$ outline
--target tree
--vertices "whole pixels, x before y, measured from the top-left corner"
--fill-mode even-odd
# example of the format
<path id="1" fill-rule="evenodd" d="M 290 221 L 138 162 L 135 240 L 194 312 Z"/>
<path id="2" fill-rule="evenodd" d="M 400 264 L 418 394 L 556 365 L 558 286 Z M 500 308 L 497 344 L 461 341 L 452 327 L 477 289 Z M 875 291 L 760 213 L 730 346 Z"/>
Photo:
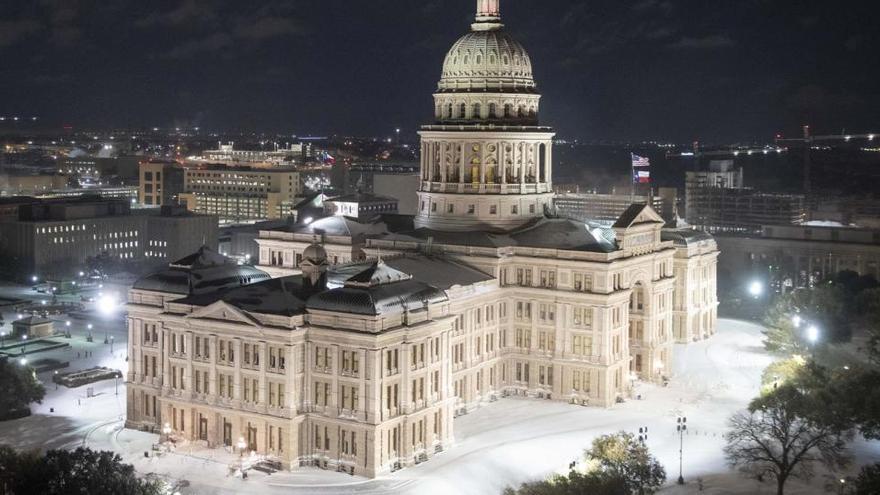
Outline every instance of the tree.
<path id="1" fill-rule="evenodd" d="M 591 449 L 585 451 L 585 459 L 596 467 L 592 470 L 610 477 L 622 480 L 628 492 L 653 493 L 662 486 L 666 479 L 666 474 L 664 468 L 650 453 L 647 447 L 630 433 L 622 432 L 616 434 L 602 436 L 594 440 Z"/>
<path id="2" fill-rule="evenodd" d="M 45 395 L 45 388 L 35 377 L 33 369 L 11 362 L 7 359 L 0 359 L 0 420 L 16 417 L 20 417 L 22 412 L 26 415 L 30 403 L 35 402 L 40 403 Z"/>
<path id="3" fill-rule="evenodd" d="M 844 467 L 848 461 L 845 451 L 847 441 L 852 438 L 852 431 L 844 415 L 839 414 L 827 395 L 798 387 L 798 383 L 783 384 L 772 392 L 752 401 L 747 412 L 736 413 L 729 421 L 730 431 L 724 435 L 727 442 L 724 451 L 729 464 L 760 480 L 770 476 L 777 482 L 777 494 L 782 495 L 787 481 L 791 478 L 809 480 L 813 475 L 813 469 L 817 463 L 832 469 Z"/>
<path id="4" fill-rule="evenodd" d="M 141 480 L 136 476 L 133 466 L 122 463 L 119 456 L 111 452 L 100 452 L 80 447 L 74 451 L 56 450 L 49 451 L 43 456 L 32 452 L 18 453 L 8 447 L 0 447 L 0 484 L 4 494 L 21 495 L 36 493 L 51 495 L 81 494 L 134 495 L 159 495 L 164 491 L 161 483 Z"/>
<path id="5" fill-rule="evenodd" d="M 836 343 L 850 341 L 852 333 L 852 315 L 855 310 L 854 298 L 844 286 L 834 285 L 830 282 L 813 288 L 795 290 L 779 298 L 773 306 L 769 309 L 765 318 L 765 347 L 768 351 L 782 353 L 787 355 L 804 354 L 814 345 L 807 340 L 805 325 L 796 326 L 793 322 L 793 317 L 797 315 L 803 320 L 822 329 L 822 342 Z"/>
<path id="6" fill-rule="evenodd" d="M 518 489 L 510 488 L 505 489 L 504 495 L 580 495 L 584 494 L 597 495 L 626 495 L 630 493 L 624 480 L 620 478 L 597 472 L 583 473 L 572 470 L 568 476 L 556 475 L 547 480 L 523 483 Z"/>
<path id="7" fill-rule="evenodd" d="M 854 483 L 854 489 L 851 491 L 852 495 L 875 495 L 880 493 L 880 463 L 866 466 L 864 465 Z"/>

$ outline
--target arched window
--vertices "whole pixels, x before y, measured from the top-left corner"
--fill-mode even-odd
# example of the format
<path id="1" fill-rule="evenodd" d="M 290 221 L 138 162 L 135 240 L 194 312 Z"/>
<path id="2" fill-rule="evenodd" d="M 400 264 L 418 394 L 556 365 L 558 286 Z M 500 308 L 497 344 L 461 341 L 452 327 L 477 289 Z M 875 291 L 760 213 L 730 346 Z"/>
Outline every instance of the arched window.
<path id="1" fill-rule="evenodd" d="M 477 64 L 481 64 L 482 62 L 482 55 L 477 54 L 476 57 L 475 63 Z"/>
<path id="2" fill-rule="evenodd" d="M 536 116 L 536 111 L 535 107 L 531 107 L 529 110 L 529 117 L 531 118 L 535 118 Z"/>
<path id="3" fill-rule="evenodd" d="M 508 118 L 512 117 L 512 105 L 510 104 L 505 104 L 504 109 L 504 118 Z"/>
<path id="4" fill-rule="evenodd" d="M 489 106 L 489 119 L 493 119 L 497 117 L 497 107 L 496 103 L 490 103 Z"/>
<path id="5" fill-rule="evenodd" d="M 518 117 L 520 118 L 524 118 L 525 116 L 525 107 L 521 105 L 521 106 L 518 107 Z"/>
<path id="6" fill-rule="evenodd" d="M 466 103 L 462 103 L 460 104 L 459 113 L 459 118 L 463 119 L 466 118 L 467 108 Z"/>
<path id="7" fill-rule="evenodd" d="M 474 103 L 473 106 L 473 118 L 477 119 L 482 117 L 481 111 L 481 107 L 480 103 Z"/>
<path id="8" fill-rule="evenodd" d="M 453 104 L 451 103 L 449 103 L 447 109 L 447 116 L 450 120 L 453 116 Z"/>

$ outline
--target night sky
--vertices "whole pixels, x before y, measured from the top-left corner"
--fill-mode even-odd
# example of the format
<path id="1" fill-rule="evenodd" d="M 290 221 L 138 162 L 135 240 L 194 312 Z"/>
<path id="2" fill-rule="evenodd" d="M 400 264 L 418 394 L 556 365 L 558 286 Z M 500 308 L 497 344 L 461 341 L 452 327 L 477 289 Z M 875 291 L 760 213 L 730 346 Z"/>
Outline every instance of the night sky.
<path id="1" fill-rule="evenodd" d="M 432 116 L 432 97 L 447 48 L 470 28 L 475 0 L 259 0 L 0 0 L 0 115 L 38 115 L 46 128 L 70 123 L 76 128 L 201 126 L 207 129 L 381 135 L 400 125 L 409 136 Z M 502 0 L 503 21 L 530 52 L 543 98 L 542 123 L 555 126 L 560 136 L 590 140 L 661 140 L 721 142 L 771 139 L 776 130 L 792 134 L 805 122 L 821 132 L 877 131 L 880 126 L 880 34 L 877 2 L 797 0 Z"/>

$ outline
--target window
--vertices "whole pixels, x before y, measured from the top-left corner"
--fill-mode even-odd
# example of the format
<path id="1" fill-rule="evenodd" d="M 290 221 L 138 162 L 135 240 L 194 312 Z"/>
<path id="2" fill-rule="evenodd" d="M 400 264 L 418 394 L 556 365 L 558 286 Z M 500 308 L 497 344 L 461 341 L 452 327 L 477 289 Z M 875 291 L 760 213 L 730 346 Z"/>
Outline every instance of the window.
<path id="1" fill-rule="evenodd" d="M 516 205 L 512 205 L 511 208 L 511 214 L 513 215 L 517 215 L 518 213 L 518 206 Z"/>
<path id="2" fill-rule="evenodd" d="M 472 205 L 468 205 L 467 213 L 471 215 L 475 214 L 475 205 L 471 204 Z"/>
<path id="3" fill-rule="evenodd" d="M 490 214 L 492 215 L 496 215 L 497 213 L 497 206 L 495 205 L 491 205 L 490 208 Z"/>
<path id="4" fill-rule="evenodd" d="M 454 206 L 453 204 L 449 204 L 447 208 L 447 212 L 450 214 L 453 214 L 454 212 Z"/>

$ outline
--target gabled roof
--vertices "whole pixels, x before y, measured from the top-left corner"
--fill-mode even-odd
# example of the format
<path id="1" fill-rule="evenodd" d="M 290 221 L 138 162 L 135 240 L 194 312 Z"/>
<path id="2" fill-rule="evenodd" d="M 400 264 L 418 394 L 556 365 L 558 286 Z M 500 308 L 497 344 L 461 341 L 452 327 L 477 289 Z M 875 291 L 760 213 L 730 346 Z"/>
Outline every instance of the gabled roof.
<path id="1" fill-rule="evenodd" d="M 623 213 L 614 224 L 612 228 L 619 229 L 624 229 L 629 228 L 635 225 L 648 223 L 659 224 L 665 224 L 665 222 L 647 203 L 634 203 L 628 208 Z"/>
<path id="2" fill-rule="evenodd" d="M 413 278 L 412 276 L 390 267 L 380 260 L 372 263 L 369 267 L 346 280 L 345 287 L 371 287 L 409 280 Z"/>

